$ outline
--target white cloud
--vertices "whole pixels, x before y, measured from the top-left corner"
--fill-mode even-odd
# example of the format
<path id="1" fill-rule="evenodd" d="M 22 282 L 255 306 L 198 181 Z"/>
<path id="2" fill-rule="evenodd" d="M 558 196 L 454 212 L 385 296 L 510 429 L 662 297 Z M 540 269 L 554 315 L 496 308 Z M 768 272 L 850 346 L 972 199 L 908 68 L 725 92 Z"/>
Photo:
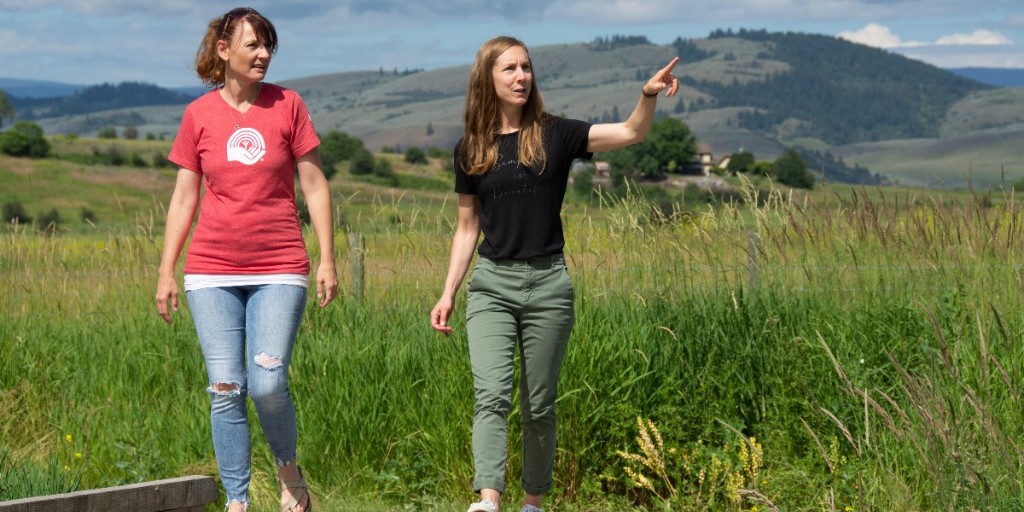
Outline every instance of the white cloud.
<path id="1" fill-rule="evenodd" d="M 888 27 L 874 23 L 870 23 L 857 31 L 846 31 L 838 33 L 838 37 L 852 42 L 874 47 L 887 49 L 894 48 L 902 48 L 922 46 L 927 43 L 911 41 L 904 42 L 901 37 L 893 33 Z"/>
<path id="2" fill-rule="evenodd" d="M 1013 42 L 999 33 L 986 30 L 979 29 L 970 34 L 957 34 L 941 37 L 936 41 L 935 45 L 965 45 L 988 46 L 1010 45 Z"/>
<path id="3" fill-rule="evenodd" d="M 903 41 L 901 37 L 891 31 L 888 27 L 875 23 L 870 23 L 859 30 L 840 32 L 837 37 L 853 42 L 879 48 L 888 49 L 915 48 L 937 46 L 999 46 L 1012 45 L 1013 41 L 997 32 L 981 29 L 976 30 L 970 34 L 957 34 L 942 36 L 933 43 L 914 41 Z"/>
<path id="4" fill-rule="evenodd" d="M 930 46 L 901 50 L 893 50 L 907 57 L 923 61 L 944 68 L 977 67 L 1002 68 L 1024 68 L 1024 55 L 1013 47 L 1009 46 L 994 47 L 990 46 Z"/>

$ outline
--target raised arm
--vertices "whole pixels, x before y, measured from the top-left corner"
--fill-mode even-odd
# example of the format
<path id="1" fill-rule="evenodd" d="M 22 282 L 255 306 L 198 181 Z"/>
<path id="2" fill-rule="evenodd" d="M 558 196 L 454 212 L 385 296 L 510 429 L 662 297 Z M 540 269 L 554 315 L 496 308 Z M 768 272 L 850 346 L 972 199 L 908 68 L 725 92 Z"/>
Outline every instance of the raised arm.
<path id="1" fill-rule="evenodd" d="M 458 218 L 456 232 L 453 238 L 449 265 L 443 293 L 441 297 L 431 312 L 431 325 L 433 329 L 446 335 L 451 334 L 452 328 L 447 324 L 454 309 L 454 299 L 469 268 L 480 234 L 480 204 L 477 196 L 470 194 L 458 194 Z"/>
<path id="2" fill-rule="evenodd" d="M 318 305 L 324 307 L 336 298 L 338 291 L 338 281 L 335 262 L 332 211 L 329 187 L 322 170 L 321 160 L 317 149 L 313 149 L 299 158 L 297 164 L 300 185 L 310 216 L 310 220 L 316 234 L 320 251 L 320 259 L 316 274 L 316 285 Z"/>
<path id="3" fill-rule="evenodd" d="M 641 90 L 641 96 L 635 108 L 625 122 L 615 123 L 594 124 L 589 131 L 588 146 L 588 152 L 603 152 L 615 150 L 644 140 L 653 121 L 657 97 L 662 91 L 666 91 L 665 96 L 674 96 L 678 90 L 679 80 L 672 74 L 672 70 L 679 60 L 676 56 L 668 65 L 657 72 L 644 84 Z"/>

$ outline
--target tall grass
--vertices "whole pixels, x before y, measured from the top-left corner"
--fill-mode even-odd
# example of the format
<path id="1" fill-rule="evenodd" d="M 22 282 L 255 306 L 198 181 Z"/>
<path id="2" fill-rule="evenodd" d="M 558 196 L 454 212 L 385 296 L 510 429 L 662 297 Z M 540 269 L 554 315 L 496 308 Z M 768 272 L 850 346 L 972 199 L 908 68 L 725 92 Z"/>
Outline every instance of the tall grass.
<path id="1" fill-rule="evenodd" d="M 1022 508 L 1020 391 L 1024 321 L 1021 245 L 1024 225 L 1020 202 L 1011 196 L 993 206 L 862 189 L 823 204 L 749 189 L 748 207 L 727 206 L 668 219 L 636 195 L 565 215 L 568 260 L 575 285 L 578 317 L 560 382 L 555 510 L 650 508 L 738 510 L 763 502 L 791 510 L 941 510 Z M 198 473 L 216 474 L 209 434 L 205 373 L 186 306 L 169 328 L 156 316 L 153 295 L 161 242 L 147 223 L 130 235 L 42 237 L 17 229 L 3 237 L 0 267 L 8 292 L 0 296 L 0 348 L 7 359 L 0 372 L 0 445 L 16 462 L 45 464 L 69 433 L 83 444 L 81 487 L 94 487 Z M 379 200 L 369 213 L 345 214 L 345 231 L 362 233 L 366 246 L 366 287 L 363 300 L 344 299 L 325 310 L 309 307 L 291 369 L 300 422 L 300 458 L 319 495 L 365 495 L 425 510 L 448 508 L 470 497 L 472 385 L 460 304 L 453 337 L 442 338 L 429 329 L 428 314 L 442 286 L 453 225 L 454 203 Z M 736 460 L 739 440 L 752 438 L 763 451 L 763 477 L 723 486 L 740 499 L 694 500 L 694 478 L 714 460 Z M 665 479 L 676 493 L 637 488 L 636 470 L 620 453 L 636 451 L 638 417 L 664 438 Z M 272 461 L 256 429 L 255 511 L 273 509 Z M 509 463 L 510 492 L 515 493 L 521 459 L 514 427 Z M 351 290 L 347 247 L 338 245 L 345 294 Z"/>

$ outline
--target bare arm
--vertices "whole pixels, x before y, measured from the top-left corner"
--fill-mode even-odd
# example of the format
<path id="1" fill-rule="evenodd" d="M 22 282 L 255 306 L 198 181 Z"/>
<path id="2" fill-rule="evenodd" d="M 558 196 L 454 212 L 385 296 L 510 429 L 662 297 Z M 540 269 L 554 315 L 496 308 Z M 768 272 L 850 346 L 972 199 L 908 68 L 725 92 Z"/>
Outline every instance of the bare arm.
<path id="1" fill-rule="evenodd" d="M 678 90 L 679 80 L 672 74 L 672 70 L 679 60 L 677 56 L 667 66 L 656 72 L 648 82 L 642 87 L 641 96 L 635 108 L 625 122 L 619 123 L 608 123 L 592 125 L 589 135 L 587 152 L 603 152 L 615 150 L 644 140 L 653 121 L 655 111 L 657 94 L 666 90 L 666 96 L 674 96 Z"/>
<path id="2" fill-rule="evenodd" d="M 164 245 L 158 275 L 158 285 L 156 299 L 159 314 L 169 325 L 172 321 L 171 311 L 177 311 L 179 304 L 178 296 L 179 292 L 174 273 L 177 261 L 190 231 L 198 205 L 202 176 L 198 173 L 181 167 L 178 172 L 174 191 L 170 201 L 165 222 Z"/>
<path id="3" fill-rule="evenodd" d="M 477 196 L 469 194 L 458 194 L 458 218 L 456 232 L 453 238 L 449 265 L 443 293 L 431 314 L 431 324 L 433 329 L 446 335 L 451 334 L 452 328 L 447 324 L 454 308 L 454 299 L 472 260 L 480 234 L 480 204 Z"/>
<path id="4" fill-rule="evenodd" d="M 320 259 L 316 274 L 317 301 L 320 307 L 325 307 L 338 296 L 338 282 L 335 259 L 334 232 L 331 201 L 328 183 L 323 173 L 321 160 L 317 149 L 313 149 L 299 158 L 297 164 L 300 185 L 309 212 L 311 223 L 316 234 L 320 251 Z"/>

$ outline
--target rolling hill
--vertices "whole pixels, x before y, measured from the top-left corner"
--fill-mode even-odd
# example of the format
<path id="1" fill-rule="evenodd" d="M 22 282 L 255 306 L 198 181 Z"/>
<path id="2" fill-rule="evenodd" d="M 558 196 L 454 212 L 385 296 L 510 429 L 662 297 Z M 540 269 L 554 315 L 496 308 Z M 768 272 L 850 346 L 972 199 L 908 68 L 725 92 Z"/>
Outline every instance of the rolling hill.
<path id="1" fill-rule="evenodd" d="M 675 72 L 684 82 L 678 97 L 659 99 L 659 114 L 681 118 L 718 156 L 743 149 L 762 159 L 773 159 L 792 146 L 835 154 L 851 165 L 864 165 L 871 171 L 906 182 L 931 183 L 939 175 L 943 184 L 964 183 L 969 172 L 975 183 L 997 183 L 1007 165 L 1021 161 L 1019 152 L 997 140 L 1015 138 L 1024 128 L 1024 89 L 1000 88 L 885 51 L 818 34 L 717 31 L 702 39 L 678 39 L 670 45 L 652 45 L 643 37 L 600 39 L 587 43 L 531 47 L 531 55 L 548 112 L 598 122 L 621 120 L 634 108 L 643 80 L 677 54 L 683 58 Z M 302 94 L 319 131 L 341 130 L 363 139 L 368 148 L 451 147 L 460 135 L 465 84 L 470 63 L 460 66 L 416 72 L 360 71 L 321 75 L 280 82 Z M 48 133 L 93 133 L 106 126 L 136 125 L 140 132 L 174 136 L 184 101 L 161 106 L 153 103 L 73 115 L 52 115 L 35 120 Z M 858 180 L 857 176 L 825 176 L 843 181 Z M 1003 162 L 1002 168 L 992 168 L 995 161 Z"/>
<path id="2" fill-rule="evenodd" d="M 18 98 L 52 98 L 71 95 L 78 91 L 88 87 L 85 85 L 64 83 L 49 81 L 6 78 L 0 78 L 0 90 L 3 90 L 8 96 Z"/>

